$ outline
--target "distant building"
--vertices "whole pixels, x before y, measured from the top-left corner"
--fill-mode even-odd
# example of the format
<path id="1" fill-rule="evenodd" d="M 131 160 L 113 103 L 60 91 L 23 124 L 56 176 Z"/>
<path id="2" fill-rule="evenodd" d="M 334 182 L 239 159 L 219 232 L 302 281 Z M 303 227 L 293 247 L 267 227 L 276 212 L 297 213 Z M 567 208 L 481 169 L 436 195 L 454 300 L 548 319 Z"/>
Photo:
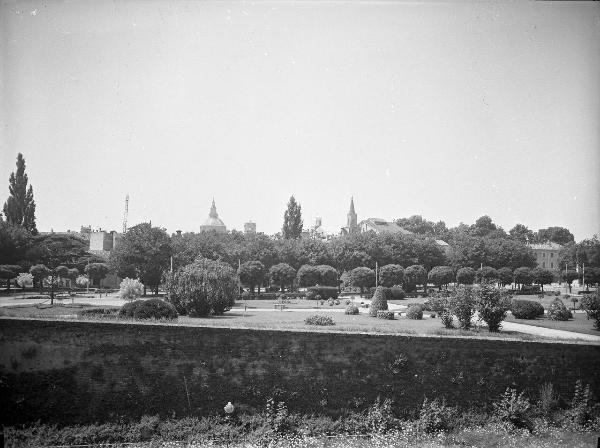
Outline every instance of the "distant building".
<path id="1" fill-rule="evenodd" d="M 337 233 L 335 229 L 330 228 L 323 226 L 321 217 L 315 218 L 315 222 L 314 226 L 309 229 L 309 237 L 324 240 L 329 240 L 334 237 Z"/>
<path id="2" fill-rule="evenodd" d="M 200 232 L 210 231 L 214 231 L 218 233 L 226 233 L 227 231 L 226 227 L 222 220 L 219 217 L 216 208 L 214 198 L 213 199 L 212 204 L 209 215 L 208 219 L 200 227 Z"/>
<path id="3" fill-rule="evenodd" d="M 357 215 L 354 206 L 353 197 L 351 197 L 350 207 L 347 216 L 347 222 L 346 226 L 341 228 L 341 235 L 346 235 L 350 234 L 359 233 L 359 229 L 357 221 Z"/>
<path id="4" fill-rule="evenodd" d="M 560 269 L 559 260 L 559 253 L 563 246 L 559 244 L 552 242 L 546 242 L 548 243 L 536 244 L 530 244 L 529 246 L 535 254 L 536 258 L 537 266 L 541 268 L 550 269 Z"/>
<path id="5" fill-rule="evenodd" d="M 398 233 L 406 235 L 412 234 L 412 232 L 406 230 L 394 222 L 389 222 L 379 218 L 367 218 L 359 223 L 359 228 L 361 232 L 373 231 L 378 234 L 385 233 Z"/>
<path id="6" fill-rule="evenodd" d="M 251 221 L 244 224 L 244 233 L 247 234 L 255 234 L 256 232 L 256 223 L 255 223 Z"/>

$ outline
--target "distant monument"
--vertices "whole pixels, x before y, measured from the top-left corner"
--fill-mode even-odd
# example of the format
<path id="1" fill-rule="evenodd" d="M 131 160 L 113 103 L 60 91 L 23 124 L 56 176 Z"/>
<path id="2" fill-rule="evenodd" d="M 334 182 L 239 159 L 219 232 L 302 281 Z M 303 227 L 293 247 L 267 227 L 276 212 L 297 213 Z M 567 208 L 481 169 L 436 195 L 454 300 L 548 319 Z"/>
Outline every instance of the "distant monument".
<path id="1" fill-rule="evenodd" d="M 218 233 L 226 233 L 227 231 L 226 227 L 222 220 L 219 217 L 216 208 L 214 198 L 213 199 L 212 204 L 209 215 L 208 219 L 200 227 L 200 232 L 211 231 L 215 231 Z"/>

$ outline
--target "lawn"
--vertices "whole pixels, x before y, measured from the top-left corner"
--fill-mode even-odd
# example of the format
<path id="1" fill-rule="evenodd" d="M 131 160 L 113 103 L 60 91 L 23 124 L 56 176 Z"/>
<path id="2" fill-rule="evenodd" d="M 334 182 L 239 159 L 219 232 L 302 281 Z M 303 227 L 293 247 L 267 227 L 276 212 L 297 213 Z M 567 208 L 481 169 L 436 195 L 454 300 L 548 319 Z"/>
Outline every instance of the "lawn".
<path id="1" fill-rule="evenodd" d="M 174 322 L 159 322 L 162 324 L 213 327 L 241 328 L 330 332 L 362 332 L 386 334 L 458 337 L 470 337 L 512 339 L 535 341 L 550 341 L 556 340 L 512 331 L 503 331 L 496 333 L 489 333 L 486 328 L 466 331 L 455 329 L 445 329 L 438 318 L 425 318 L 419 321 L 397 316 L 395 320 L 385 320 L 373 318 L 363 308 L 360 315 L 347 315 L 341 310 L 345 306 L 340 305 L 332 310 L 321 311 L 313 310 L 278 310 L 250 308 L 237 307 L 221 316 L 194 318 L 182 315 Z M 110 308 L 86 305 L 57 305 L 53 307 L 29 305 L 16 306 L 0 308 L 0 314 L 10 317 L 75 319 L 114 321 L 118 319 L 113 316 L 102 317 L 94 315 L 90 316 L 80 316 L 83 309 Z M 336 324 L 332 326 L 317 326 L 304 324 L 305 318 L 316 313 L 332 317 Z M 155 324 L 155 321 L 135 321 L 141 324 Z"/>
<path id="2" fill-rule="evenodd" d="M 506 321 L 553 329 L 569 331 L 600 336 L 600 331 L 595 329 L 593 325 L 594 324 L 593 320 L 587 320 L 587 314 L 583 313 L 573 313 L 573 318 L 567 321 L 554 321 L 546 317 L 534 319 L 516 319 L 510 313 L 507 317 Z"/>

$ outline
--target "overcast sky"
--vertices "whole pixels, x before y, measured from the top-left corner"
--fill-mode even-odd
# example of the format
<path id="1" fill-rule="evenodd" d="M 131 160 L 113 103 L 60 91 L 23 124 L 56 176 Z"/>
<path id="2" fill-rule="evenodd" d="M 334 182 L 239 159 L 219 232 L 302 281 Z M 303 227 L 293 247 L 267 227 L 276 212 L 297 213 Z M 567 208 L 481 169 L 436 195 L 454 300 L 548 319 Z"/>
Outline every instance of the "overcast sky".
<path id="1" fill-rule="evenodd" d="M 250 219 L 266 234 L 280 231 L 287 200 L 293 193 L 302 206 L 305 227 L 321 216 L 326 227 L 344 226 L 350 199 L 353 195 L 359 220 L 369 217 L 392 219 L 416 214 L 454 226 L 486 214 L 508 231 L 518 221 L 533 229 L 555 225 L 568 227 L 579 240 L 600 232 L 600 7 L 599 3 L 343 2 L 62 1 L 0 1 L 1 68 L 0 199 L 8 197 L 8 178 L 19 151 L 24 154 L 37 205 L 37 225 L 41 231 L 77 229 L 82 225 L 120 230 L 126 193 L 130 195 L 129 225 L 149 220 L 169 230 L 197 231 L 208 215 L 213 195 L 220 215 L 228 227 L 239 229 Z"/>

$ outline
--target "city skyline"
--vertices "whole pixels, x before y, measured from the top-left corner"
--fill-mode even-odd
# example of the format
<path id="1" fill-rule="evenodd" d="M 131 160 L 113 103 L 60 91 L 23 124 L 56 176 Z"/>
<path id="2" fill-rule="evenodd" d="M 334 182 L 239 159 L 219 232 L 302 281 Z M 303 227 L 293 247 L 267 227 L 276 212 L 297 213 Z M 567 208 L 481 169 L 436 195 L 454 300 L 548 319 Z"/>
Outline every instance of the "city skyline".
<path id="1" fill-rule="evenodd" d="M 519 222 L 534 230 L 556 225 L 568 228 L 578 241 L 600 232 L 600 94 L 600 7 L 594 3 L 494 3 L 490 4 L 383 2 L 289 2 L 279 3 L 149 2 L 46 3 L 36 1 L 0 4 L 2 71 L 0 87 L 0 201 L 4 202 L 18 151 L 24 155 L 37 206 L 36 214 L 39 231 L 77 229 L 83 224 L 120 231 L 126 194 L 130 195 L 129 224 L 150 221 L 168 230 L 197 231 L 208 214 L 213 196 L 226 227 L 242 230 L 244 222 L 255 221 L 258 231 L 272 234 L 280 231 L 287 202 L 292 193 L 301 205 L 306 227 L 319 215 L 326 227 L 344 227 L 350 196 L 354 196 L 358 218 L 376 217 L 388 220 L 415 215 L 453 227 L 487 214 L 507 231 Z"/>

